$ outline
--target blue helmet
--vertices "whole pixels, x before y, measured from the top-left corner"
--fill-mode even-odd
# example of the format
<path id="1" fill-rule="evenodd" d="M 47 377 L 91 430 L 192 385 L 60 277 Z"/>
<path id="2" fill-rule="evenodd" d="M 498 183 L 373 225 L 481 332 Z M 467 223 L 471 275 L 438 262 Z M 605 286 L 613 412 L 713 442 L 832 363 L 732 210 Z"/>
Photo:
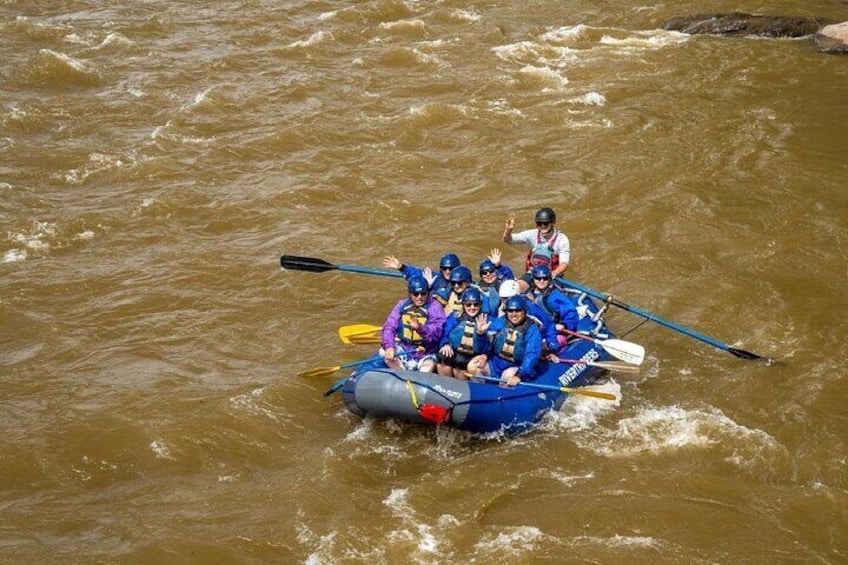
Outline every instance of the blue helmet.
<path id="1" fill-rule="evenodd" d="M 409 293 L 418 292 L 429 292 L 429 285 L 426 279 L 422 276 L 412 276 L 408 281 L 407 288 Z"/>
<path id="2" fill-rule="evenodd" d="M 517 310 L 526 311 L 526 307 L 527 308 L 525 299 L 519 295 L 514 295 L 507 299 L 504 306 L 504 310 Z"/>
<path id="3" fill-rule="evenodd" d="M 456 254 L 448 253 L 443 255 L 440 261 L 439 265 L 440 269 L 453 269 L 460 266 L 461 264 L 460 260 Z"/>
<path id="4" fill-rule="evenodd" d="M 545 265 L 537 265 L 532 268 L 531 275 L 534 279 L 541 278 L 550 279 L 552 275 L 552 272 L 549 266 Z"/>
<path id="5" fill-rule="evenodd" d="M 477 289 L 472 287 L 465 290 L 461 297 L 461 301 L 463 304 L 472 302 L 477 303 L 482 303 L 482 296 L 481 292 Z"/>
<path id="6" fill-rule="evenodd" d="M 482 277 L 484 271 L 497 271 L 495 264 L 491 260 L 487 258 L 480 263 L 479 268 L 479 273 Z"/>
<path id="7" fill-rule="evenodd" d="M 450 278 L 450 282 L 472 282 L 472 276 L 471 272 L 467 267 L 463 266 L 458 266 L 451 271 Z"/>

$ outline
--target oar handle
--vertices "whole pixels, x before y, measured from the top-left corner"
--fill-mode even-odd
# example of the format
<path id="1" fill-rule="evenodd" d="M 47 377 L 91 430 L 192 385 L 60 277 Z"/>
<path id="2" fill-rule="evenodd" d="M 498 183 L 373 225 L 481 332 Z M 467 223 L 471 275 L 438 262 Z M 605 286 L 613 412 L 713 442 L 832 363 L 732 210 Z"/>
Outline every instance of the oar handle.
<path id="1" fill-rule="evenodd" d="M 323 394 L 324 397 L 328 397 L 343 387 L 345 383 L 349 380 L 350 376 L 349 374 L 338 381 Z M 369 358 L 345 364 L 340 366 L 339 369 L 353 367 L 377 360 L 382 357 L 379 353 Z"/>

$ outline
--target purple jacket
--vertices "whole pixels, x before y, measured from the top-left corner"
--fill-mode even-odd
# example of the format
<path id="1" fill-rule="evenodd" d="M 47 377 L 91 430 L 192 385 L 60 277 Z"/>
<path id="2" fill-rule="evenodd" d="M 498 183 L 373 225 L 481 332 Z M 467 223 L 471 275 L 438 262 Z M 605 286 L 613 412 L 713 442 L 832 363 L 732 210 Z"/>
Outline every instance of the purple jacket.
<path id="1" fill-rule="evenodd" d="M 419 353 L 423 356 L 437 351 L 443 328 L 446 319 L 443 307 L 430 297 L 423 307 L 427 312 L 427 321 L 418 332 L 423 340 L 424 351 Z M 412 344 L 406 344 L 402 339 L 402 325 L 401 314 L 404 308 L 412 304 L 408 297 L 399 301 L 392 310 L 383 326 L 381 334 L 381 344 L 384 349 L 401 345 L 407 350 L 412 348 Z"/>

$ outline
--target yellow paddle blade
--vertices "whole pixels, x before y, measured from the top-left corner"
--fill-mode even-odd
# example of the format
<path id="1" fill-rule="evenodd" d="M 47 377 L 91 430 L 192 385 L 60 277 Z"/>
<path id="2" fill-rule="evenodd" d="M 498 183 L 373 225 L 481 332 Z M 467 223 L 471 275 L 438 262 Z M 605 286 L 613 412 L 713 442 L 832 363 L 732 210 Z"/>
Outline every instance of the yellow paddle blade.
<path id="1" fill-rule="evenodd" d="M 572 394 L 588 396 L 613 401 L 617 400 L 616 395 L 609 393 L 600 392 L 598 391 L 588 390 L 581 388 L 574 388 L 562 387 L 560 390 L 567 393 Z"/>
<path id="2" fill-rule="evenodd" d="M 359 336 L 379 333 L 382 329 L 382 327 L 368 324 L 355 324 L 353 325 L 343 326 L 338 329 L 339 337 L 343 343 L 351 343 L 350 338 L 355 336 Z"/>
<path id="3" fill-rule="evenodd" d="M 350 336 L 347 343 L 352 344 L 360 345 L 367 344 L 381 344 L 381 337 L 378 335 L 362 335 L 358 336 Z"/>
<path id="4" fill-rule="evenodd" d="M 336 366 L 334 367 L 320 367 L 299 373 L 298 374 L 299 377 L 315 377 L 328 376 L 340 370 L 343 366 Z"/>

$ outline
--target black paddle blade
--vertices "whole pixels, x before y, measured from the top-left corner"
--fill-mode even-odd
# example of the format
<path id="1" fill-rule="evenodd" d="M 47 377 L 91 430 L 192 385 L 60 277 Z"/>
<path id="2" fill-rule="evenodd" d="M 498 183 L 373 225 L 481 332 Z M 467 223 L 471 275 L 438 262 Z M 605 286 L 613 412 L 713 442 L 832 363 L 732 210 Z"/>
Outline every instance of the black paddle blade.
<path id="1" fill-rule="evenodd" d="M 280 259 L 281 267 L 285 269 L 299 270 L 313 272 L 324 272 L 338 268 L 336 265 L 320 259 L 307 257 L 303 257 L 288 255 L 282 255 Z"/>
<path id="2" fill-rule="evenodd" d="M 748 360 L 761 360 L 766 362 L 769 364 L 775 364 L 782 365 L 782 363 L 774 359 L 766 357 L 761 356 L 748 351 L 730 347 L 729 346 L 728 351 L 736 357 Z"/>

